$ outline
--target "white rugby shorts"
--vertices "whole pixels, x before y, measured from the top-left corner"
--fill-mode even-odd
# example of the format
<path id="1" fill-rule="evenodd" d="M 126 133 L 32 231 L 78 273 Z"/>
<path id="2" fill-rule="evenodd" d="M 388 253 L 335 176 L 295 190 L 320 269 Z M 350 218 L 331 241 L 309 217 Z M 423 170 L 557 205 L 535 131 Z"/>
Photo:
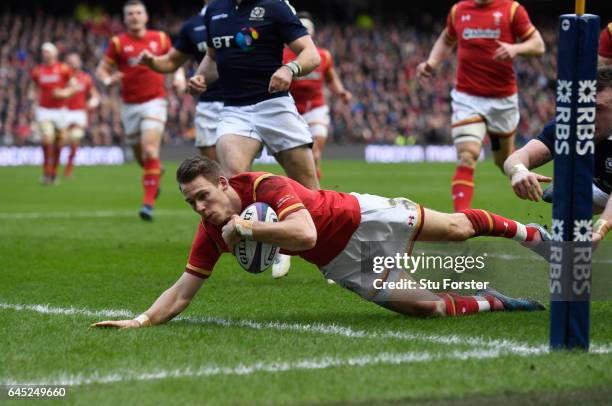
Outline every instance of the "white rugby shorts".
<path id="1" fill-rule="evenodd" d="M 331 123 L 329 106 L 325 105 L 324 106 L 320 106 L 302 114 L 302 116 L 308 125 L 311 133 L 313 137 L 326 137 L 328 136 L 330 121 Z"/>
<path id="2" fill-rule="evenodd" d="M 75 126 L 83 128 L 86 128 L 88 123 L 88 119 L 86 110 L 72 110 L 68 109 L 65 113 L 65 119 L 66 127 Z"/>
<path id="3" fill-rule="evenodd" d="M 381 290 L 376 288 L 374 283 L 375 279 L 392 280 L 397 280 L 401 270 L 394 268 L 381 273 L 375 273 L 372 264 L 373 258 L 378 256 L 393 257 L 397 254 L 411 253 L 414 244 L 423 225 L 425 208 L 405 198 L 388 198 L 374 195 L 351 193 L 358 199 L 361 213 L 361 223 L 353 234 L 344 250 L 328 264 L 320 268 L 325 278 L 333 280 L 341 286 L 350 290 L 367 300 L 374 301 L 380 300 Z"/>
<path id="4" fill-rule="evenodd" d="M 121 119 L 128 144 L 133 145 L 140 142 L 140 133 L 150 124 L 158 128 L 163 132 L 164 127 L 167 120 L 167 108 L 168 104 L 167 100 L 158 98 L 142 103 L 133 104 L 125 103 L 122 106 Z"/>
<path id="5" fill-rule="evenodd" d="M 224 106 L 221 112 L 221 117 L 217 129 L 218 139 L 225 135 L 232 134 L 254 139 L 263 143 L 271 154 L 305 145 L 310 145 L 313 141 L 307 124 L 298 112 L 292 97 L 284 96 L 263 101 L 254 105 L 242 106 Z"/>
<path id="6" fill-rule="evenodd" d="M 38 124 L 47 123 L 51 123 L 55 129 L 60 130 L 65 128 L 66 124 L 65 119 L 66 109 L 62 108 L 53 108 L 37 107 L 35 113 L 35 119 Z"/>
<path id="7" fill-rule="evenodd" d="M 468 141 L 482 143 L 486 131 L 490 136 L 505 137 L 515 134 L 520 118 L 517 94 L 501 98 L 491 98 L 475 96 L 453 89 L 451 93 L 452 103 L 452 134 L 455 144 Z"/>
<path id="8" fill-rule="evenodd" d="M 593 209 L 599 212 L 603 212 L 610 197 L 610 195 L 606 193 L 593 183 L 592 187 L 593 195 Z"/>
<path id="9" fill-rule="evenodd" d="M 224 105 L 223 102 L 199 102 L 196 107 L 195 124 L 196 133 L 195 146 L 198 147 L 207 147 L 214 146 L 217 141 L 217 127 L 219 122 L 221 110 L 222 110 Z"/>

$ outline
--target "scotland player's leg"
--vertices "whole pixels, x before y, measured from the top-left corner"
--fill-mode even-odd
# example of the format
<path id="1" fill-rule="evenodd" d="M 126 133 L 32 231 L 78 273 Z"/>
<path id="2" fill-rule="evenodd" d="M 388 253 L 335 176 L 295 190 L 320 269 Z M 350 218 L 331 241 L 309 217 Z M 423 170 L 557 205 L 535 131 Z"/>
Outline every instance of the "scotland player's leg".
<path id="1" fill-rule="evenodd" d="M 199 150 L 201 155 L 208 157 L 209 159 L 217 161 L 216 147 L 217 139 L 217 128 L 221 111 L 223 107 L 223 102 L 199 102 L 196 107 L 195 125 L 196 135 L 195 145 Z"/>

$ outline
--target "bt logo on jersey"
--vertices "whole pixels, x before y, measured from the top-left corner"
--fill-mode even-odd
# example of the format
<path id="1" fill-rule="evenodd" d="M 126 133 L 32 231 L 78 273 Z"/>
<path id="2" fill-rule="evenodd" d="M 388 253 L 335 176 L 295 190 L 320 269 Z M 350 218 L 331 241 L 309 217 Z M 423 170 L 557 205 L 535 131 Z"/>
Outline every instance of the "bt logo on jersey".
<path id="1" fill-rule="evenodd" d="M 214 49 L 229 48 L 232 46 L 232 40 L 234 40 L 237 46 L 244 51 L 251 51 L 255 49 L 254 43 L 260 38 L 259 32 L 255 28 L 249 27 L 245 27 L 239 32 L 234 36 L 228 36 L 212 37 L 213 46 L 216 48 Z"/>

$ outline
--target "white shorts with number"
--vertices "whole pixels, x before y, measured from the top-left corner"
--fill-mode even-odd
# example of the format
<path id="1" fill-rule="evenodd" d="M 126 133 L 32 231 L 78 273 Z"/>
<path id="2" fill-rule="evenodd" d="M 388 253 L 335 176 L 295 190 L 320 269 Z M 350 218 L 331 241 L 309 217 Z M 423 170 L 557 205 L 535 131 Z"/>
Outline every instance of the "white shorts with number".
<path id="1" fill-rule="evenodd" d="M 66 124 L 65 119 L 66 109 L 62 108 L 53 108 L 37 107 L 35 113 L 35 117 L 36 121 L 39 125 L 45 123 L 51 123 L 56 130 L 60 130 L 65 128 Z"/>
<path id="2" fill-rule="evenodd" d="M 305 145 L 310 145 L 313 141 L 307 125 L 298 112 L 292 97 L 284 96 L 267 100 L 253 105 L 243 106 L 224 106 L 221 113 L 221 117 L 217 130 L 218 140 L 224 135 L 232 134 L 254 139 L 263 143 L 271 154 Z"/>
<path id="3" fill-rule="evenodd" d="M 66 127 L 75 126 L 83 128 L 86 128 L 88 123 L 87 114 L 86 110 L 73 110 L 67 109 L 65 115 L 65 119 Z"/>
<path id="4" fill-rule="evenodd" d="M 411 253 L 413 245 L 422 227 L 424 219 L 424 211 L 423 207 L 405 198 L 389 198 L 373 195 L 352 193 L 359 201 L 361 212 L 361 222 L 343 251 L 328 264 L 320 269 L 325 278 L 333 280 L 342 286 L 356 293 L 365 299 L 378 302 L 385 300 L 380 296 L 386 292 L 375 288 L 374 283 L 375 279 L 392 280 L 398 280 L 399 269 L 391 269 L 381 273 L 374 272 L 372 261 L 374 257 L 391 257 L 397 254 Z"/>
<path id="5" fill-rule="evenodd" d="M 308 125 L 311 133 L 313 137 L 326 137 L 328 136 L 330 121 L 330 111 L 328 105 L 317 107 L 301 115 Z"/>
<path id="6" fill-rule="evenodd" d="M 196 133 L 195 146 L 198 147 L 206 147 L 215 146 L 217 139 L 217 127 L 219 122 L 221 111 L 224 105 L 223 102 L 199 102 L 196 107 L 195 124 Z"/>
<path id="7" fill-rule="evenodd" d="M 122 107 L 121 117 L 124 130 L 128 144 L 133 145 L 140 142 L 140 134 L 143 130 L 150 129 L 158 129 L 162 133 L 167 119 L 167 110 L 168 102 L 164 99 L 154 99 L 143 103 L 134 104 L 124 103 Z"/>
<path id="8" fill-rule="evenodd" d="M 490 98 L 470 95 L 460 91 L 453 89 L 451 93 L 452 103 L 452 134 L 455 144 L 459 143 L 469 141 L 482 143 L 485 133 L 489 133 L 490 136 L 503 137 L 514 135 L 520 119 L 517 94 L 501 98 Z"/>
<path id="9" fill-rule="evenodd" d="M 592 184 L 593 198 L 593 209 L 599 212 L 603 212 L 605 208 L 610 197 L 610 194 L 606 193 L 597 186 L 598 185 Z"/>

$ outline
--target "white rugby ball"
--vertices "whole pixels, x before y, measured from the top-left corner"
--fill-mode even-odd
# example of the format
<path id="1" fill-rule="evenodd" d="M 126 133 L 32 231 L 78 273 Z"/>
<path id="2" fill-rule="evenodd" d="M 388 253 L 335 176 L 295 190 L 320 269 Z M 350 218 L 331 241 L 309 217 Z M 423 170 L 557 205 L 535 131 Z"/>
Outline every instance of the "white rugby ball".
<path id="1" fill-rule="evenodd" d="M 241 240 L 234 248 L 234 254 L 242 268 L 251 273 L 260 273 L 267 269 L 273 263 L 274 259 L 278 252 L 279 247 L 274 246 L 251 240 Z M 274 210 L 265 203 L 257 202 L 248 206 L 240 215 L 240 219 L 273 223 L 279 220 Z"/>

